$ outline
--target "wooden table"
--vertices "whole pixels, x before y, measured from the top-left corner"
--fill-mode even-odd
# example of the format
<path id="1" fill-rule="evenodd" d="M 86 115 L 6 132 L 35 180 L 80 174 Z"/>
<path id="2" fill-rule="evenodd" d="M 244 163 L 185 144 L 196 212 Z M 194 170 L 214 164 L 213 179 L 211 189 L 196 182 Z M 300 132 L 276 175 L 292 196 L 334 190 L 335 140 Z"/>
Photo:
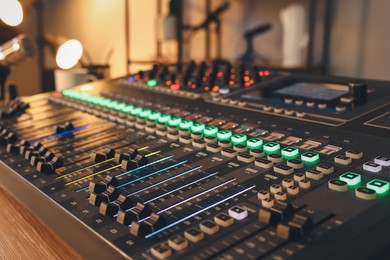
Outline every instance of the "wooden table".
<path id="1" fill-rule="evenodd" d="M 28 210 L 11 196 L 4 188 L 0 185 L 0 259 L 83 259 L 80 255 L 55 234 L 43 223 Z"/>

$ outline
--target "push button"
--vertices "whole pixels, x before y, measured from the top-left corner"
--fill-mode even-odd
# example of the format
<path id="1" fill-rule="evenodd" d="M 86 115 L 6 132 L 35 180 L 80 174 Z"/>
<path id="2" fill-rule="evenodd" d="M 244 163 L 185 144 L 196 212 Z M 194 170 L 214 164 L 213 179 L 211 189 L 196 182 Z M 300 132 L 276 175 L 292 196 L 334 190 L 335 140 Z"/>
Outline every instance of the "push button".
<path id="1" fill-rule="evenodd" d="M 216 153 L 220 152 L 222 149 L 222 147 L 217 144 L 213 143 L 211 144 L 207 144 L 206 146 L 206 150 L 211 152 Z"/>
<path id="2" fill-rule="evenodd" d="M 223 148 L 221 152 L 222 155 L 228 157 L 232 158 L 233 157 L 237 156 L 237 151 L 233 150 L 235 149 L 227 148 Z"/>
<path id="3" fill-rule="evenodd" d="M 375 190 L 365 187 L 360 187 L 355 190 L 355 196 L 362 199 L 367 200 L 372 200 L 376 198 L 376 194 Z"/>
<path id="4" fill-rule="evenodd" d="M 367 162 L 363 164 L 363 169 L 367 171 L 374 172 L 378 172 L 382 170 L 382 165 L 374 163 L 375 162 Z"/>
<path id="5" fill-rule="evenodd" d="M 278 164 L 274 166 L 273 170 L 277 173 L 279 173 L 285 175 L 289 175 L 294 173 L 294 168 L 291 167 L 286 165 L 280 164 Z"/>
<path id="6" fill-rule="evenodd" d="M 390 158 L 388 157 L 378 156 L 374 158 L 374 163 L 384 166 L 388 167 L 389 165 L 390 167 Z"/>
<path id="7" fill-rule="evenodd" d="M 168 245 L 173 249 L 176 251 L 181 251 L 185 249 L 189 246 L 188 240 L 183 237 L 179 235 L 175 235 L 177 236 L 171 237 L 168 241 Z"/>
<path id="8" fill-rule="evenodd" d="M 284 192 L 278 192 L 274 194 L 275 199 L 279 201 L 285 201 L 287 198 L 287 194 Z"/>
<path id="9" fill-rule="evenodd" d="M 205 141 L 201 139 L 197 139 L 193 140 L 192 144 L 194 147 L 201 148 L 205 148 L 206 146 L 207 145 Z"/>
<path id="10" fill-rule="evenodd" d="M 301 155 L 301 159 L 305 165 L 310 165 L 317 164 L 319 162 L 320 158 L 318 153 L 311 152 L 309 151 L 310 152 L 305 152 L 305 153 Z"/>
<path id="11" fill-rule="evenodd" d="M 246 163 L 250 163 L 255 161 L 255 157 L 247 153 L 239 153 L 237 157 L 238 160 Z"/>
<path id="12" fill-rule="evenodd" d="M 262 168 L 267 169 L 271 168 L 273 166 L 273 162 L 264 158 L 257 158 L 255 161 L 255 165 Z"/>
<path id="13" fill-rule="evenodd" d="M 270 197 L 270 193 L 268 191 L 262 190 L 260 191 L 258 191 L 257 196 L 259 200 L 269 199 Z"/>
<path id="14" fill-rule="evenodd" d="M 259 158 L 264 156 L 264 151 L 260 149 L 251 149 L 249 153 L 256 158 Z"/>
<path id="15" fill-rule="evenodd" d="M 354 150 L 349 150 L 345 152 L 345 154 L 346 156 L 351 158 L 354 159 L 359 159 L 363 157 L 363 152 Z"/>
<path id="16" fill-rule="evenodd" d="M 356 173 L 351 172 L 347 172 L 338 177 L 340 178 L 339 179 L 347 183 L 348 185 L 348 186 L 352 187 L 360 185 L 361 181 L 361 175 L 360 175 Z"/>
<path id="17" fill-rule="evenodd" d="M 352 159 L 350 157 L 343 155 L 339 155 L 335 157 L 334 158 L 334 162 L 338 164 L 344 165 L 348 165 L 352 163 Z"/>
<path id="18" fill-rule="evenodd" d="M 242 208 L 243 207 L 236 206 L 231 208 L 228 211 L 229 216 L 237 220 L 241 220 L 245 219 L 248 215 L 248 211 L 247 210 Z"/>
<path id="19" fill-rule="evenodd" d="M 233 148 L 235 151 L 240 152 L 245 152 L 247 151 L 247 147 L 245 145 L 239 144 L 238 145 L 234 145 Z"/>
<path id="20" fill-rule="evenodd" d="M 205 222 L 200 223 L 200 230 L 209 235 L 213 235 L 214 234 L 220 230 L 220 226 L 213 222 L 209 220 L 203 221 Z"/>
<path id="21" fill-rule="evenodd" d="M 293 179 L 294 177 L 294 181 L 298 182 L 305 179 L 305 175 L 302 173 L 295 173 Z"/>
<path id="22" fill-rule="evenodd" d="M 225 140 L 221 140 L 223 141 L 219 141 L 218 144 L 220 146 L 223 148 L 228 148 L 232 146 L 232 145 L 229 141 Z"/>
<path id="23" fill-rule="evenodd" d="M 271 154 L 275 154 L 280 152 L 280 144 L 275 142 L 271 142 L 267 143 L 263 145 L 263 149 L 267 155 Z"/>
<path id="24" fill-rule="evenodd" d="M 294 159 L 299 157 L 299 149 L 294 147 L 288 146 L 290 147 L 287 147 L 283 149 L 282 149 L 281 153 L 284 159 L 288 160 L 290 159 Z"/>
<path id="25" fill-rule="evenodd" d="M 172 255 L 172 251 L 170 247 L 169 247 L 167 243 L 162 243 L 158 245 L 151 248 L 151 252 L 153 256 L 154 256 L 158 259 L 165 259 L 171 256 Z"/>
<path id="26" fill-rule="evenodd" d="M 273 199 L 267 198 L 266 198 L 261 201 L 262 207 L 266 208 L 270 208 L 273 207 L 275 203 Z"/>
<path id="27" fill-rule="evenodd" d="M 282 182 L 282 186 L 285 188 L 287 188 L 294 185 L 294 181 L 291 179 L 286 178 L 286 180 L 285 178 Z"/>
<path id="28" fill-rule="evenodd" d="M 274 184 L 270 186 L 270 191 L 272 194 L 276 194 L 278 192 L 282 192 L 282 188 L 281 186 L 277 184 Z"/>
<path id="29" fill-rule="evenodd" d="M 277 154 L 270 154 L 267 156 L 268 160 L 269 160 L 275 163 L 279 163 L 283 162 L 283 159 L 281 155 Z"/>
<path id="30" fill-rule="evenodd" d="M 319 180 L 323 178 L 323 173 L 320 171 L 314 169 L 310 169 L 306 171 L 306 177 L 310 179 L 317 180 Z"/>
<path id="31" fill-rule="evenodd" d="M 263 145 L 263 140 L 260 138 L 252 138 L 248 140 L 247 140 L 246 144 L 248 148 L 248 149 L 252 150 L 256 149 L 260 149 Z"/>
<path id="32" fill-rule="evenodd" d="M 389 182 L 383 181 L 384 180 L 375 179 L 367 183 L 366 187 L 376 191 L 377 194 L 382 194 L 388 192 L 390 188 L 390 186 Z"/>
<path id="33" fill-rule="evenodd" d="M 287 161 L 287 165 L 295 169 L 300 169 L 304 167 L 303 162 L 301 160 L 297 159 L 290 159 Z"/>
<path id="34" fill-rule="evenodd" d="M 337 179 L 333 179 L 328 181 L 328 188 L 335 191 L 342 192 L 346 191 L 348 190 L 348 186 L 347 182 Z"/>
<path id="35" fill-rule="evenodd" d="M 299 183 L 298 183 L 300 188 L 307 189 L 311 187 L 311 182 L 308 180 L 304 179 L 304 180 L 299 181 Z"/>
<path id="36" fill-rule="evenodd" d="M 201 231 L 195 228 L 190 228 L 192 229 L 187 230 L 184 232 L 184 236 L 193 243 L 197 243 L 204 239 L 204 233 Z"/>
<path id="37" fill-rule="evenodd" d="M 228 227 L 235 223 L 234 222 L 233 218 L 224 213 L 221 213 L 214 217 L 214 222 L 223 227 Z"/>
<path id="38" fill-rule="evenodd" d="M 290 195 L 297 195 L 299 192 L 299 187 L 298 187 L 294 185 L 287 187 L 287 193 Z"/>
<path id="39" fill-rule="evenodd" d="M 334 167 L 332 165 L 324 163 L 320 163 L 320 164 L 316 166 L 316 170 L 320 171 L 325 174 L 327 175 L 333 173 L 334 171 Z"/>

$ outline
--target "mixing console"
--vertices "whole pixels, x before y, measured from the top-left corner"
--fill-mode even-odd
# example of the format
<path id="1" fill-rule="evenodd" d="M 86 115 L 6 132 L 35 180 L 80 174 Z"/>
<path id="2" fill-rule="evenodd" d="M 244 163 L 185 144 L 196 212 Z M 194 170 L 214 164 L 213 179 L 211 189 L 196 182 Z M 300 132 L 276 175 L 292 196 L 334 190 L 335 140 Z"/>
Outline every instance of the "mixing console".
<path id="1" fill-rule="evenodd" d="M 95 82 L 59 92 L 42 94 L 13 101 L 3 108 L 0 131 L 0 182 L 86 258 L 179 259 L 295 259 L 346 259 L 357 258 L 388 259 L 390 204 L 390 138 L 390 89 L 385 82 L 294 75 L 255 68 L 242 68 L 216 63 L 212 66 L 191 64 L 184 66 L 155 66 L 152 70 L 109 81 Z"/>

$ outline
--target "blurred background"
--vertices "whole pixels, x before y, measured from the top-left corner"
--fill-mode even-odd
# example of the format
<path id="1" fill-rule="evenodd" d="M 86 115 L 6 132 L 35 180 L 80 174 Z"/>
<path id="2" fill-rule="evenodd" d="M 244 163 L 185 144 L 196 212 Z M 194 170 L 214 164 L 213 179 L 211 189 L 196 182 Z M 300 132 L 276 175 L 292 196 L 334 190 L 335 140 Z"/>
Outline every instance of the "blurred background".
<path id="1" fill-rule="evenodd" d="M 7 82 L 17 86 L 20 95 L 30 95 L 54 89 L 54 70 L 58 69 L 55 56 L 59 44 L 70 39 L 76 39 L 82 44 L 83 56 L 75 67 L 88 67 L 88 69 L 102 69 L 99 75 L 104 78 L 114 78 L 151 66 L 154 62 L 201 61 L 206 59 L 223 58 L 237 63 L 247 50 L 248 36 L 244 33 L 263 25 L 269 25 L 268 29 L 251 39 L 257 62 L 268 67 L 336 75 L 385 80 L 390 80 L 390 51 L 386 51 L 390 43 L 390 33 L 386 26 L 389 24 L 390 1 L 384 0 L 258 0 L 114 0 L 0 0 L 0 45 L 21 34 L 27 35 L 35 46 L 35 54 L 11 66 L 11 71 Z M 299 30 L 300 38 L 291 40 L 299 43 L 302 53 L 303 62 L 293 65 L 285 63 L 285 47 L 288 32 Z M 6 11 L 14 1 L 19 3 L 23 11 L 23 17 L 20 23 L 8 24 Z M 11 18 L 18 19 L 17 15 L 13 14 Z M 294 6 L 299 6 L 300 10 L 294 10 Z"/>

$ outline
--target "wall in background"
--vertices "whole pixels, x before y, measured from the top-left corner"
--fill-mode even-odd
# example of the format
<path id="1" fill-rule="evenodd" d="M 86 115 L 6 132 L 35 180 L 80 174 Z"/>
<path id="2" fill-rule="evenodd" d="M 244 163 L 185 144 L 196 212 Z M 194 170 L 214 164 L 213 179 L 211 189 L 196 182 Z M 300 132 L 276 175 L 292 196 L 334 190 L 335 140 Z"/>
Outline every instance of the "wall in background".
<path id="1" fill-rule="evenodd" d="M 390 44 L 390 34 L 386 27 L 390 19 L 386 12 L 390 7 L 390 2 L 386 0 L 345 0 L 337 1 L 333 15 L 330 66 L 330 74 L 390 80 L 390 52 L 385 51 Z M 111 47 L 114 51 L 111 61 L 111 76 L 116 77 L 126 74 L 124 11 L 124 0 L 109 1 L 105 0 L 45 0 L 45 32 L 78 39 L 81 41 L 95 63 L 102 63 Z M 278 14 L 280 9 L 292 2 L 285 0 L 281 1 L 251 0 L 231 0 L 232 7 L 223 15 L 223 56 L 230 59 L 236 59 L 245 49 L 245 44 L 242 38 L 242 32 L 264 22 L 273 22 L 273 30 L 255 39 L 256 50 L 277 62 L 281 60 L 282 30 Z M 157 17 L 157 0 L 130 0 L 130 52 L 133 60 L 153 60 L 156 56 L 155 42 L 159 31 L 158 26 L 161 22 L 161 18 Z M 14 70 L 10 80 L 18 84 L 21 95 L 30 95 L 40 90 L 36 57 L 20 64 Z M 185 8 L 185 21 L 189 24 L 199 24 L 204 18 L 204 0 L 184 0 Z M 204 31 L 194 34 L 190 42 L 191 50 L 186 54 L 190 57 L 200 59 L 204 58 Z M 32 11 L 23 23 L 21 30 L 35 37 L 35 15 Z M 175 56 L 174 46 L 170 43 L 163 46 L 165 53 L 170 52 L 169 57 Z M 53 58 L 48 53 L 45 66 L 54 67 Z M 224 0 L 212 0 L 212 9 L 220 5 Z M 137 70 L 143 66 L 131 66 L 132 70 Z M 307 0 L 295 0 L 298 2 L 307 3 Z M 167 13 L 168 9 L 164 8 L 163 13 Z M 169 0 L 163 0 L 165 5 Z M 211 54 L 216 54 L 214 48 Z"/>

